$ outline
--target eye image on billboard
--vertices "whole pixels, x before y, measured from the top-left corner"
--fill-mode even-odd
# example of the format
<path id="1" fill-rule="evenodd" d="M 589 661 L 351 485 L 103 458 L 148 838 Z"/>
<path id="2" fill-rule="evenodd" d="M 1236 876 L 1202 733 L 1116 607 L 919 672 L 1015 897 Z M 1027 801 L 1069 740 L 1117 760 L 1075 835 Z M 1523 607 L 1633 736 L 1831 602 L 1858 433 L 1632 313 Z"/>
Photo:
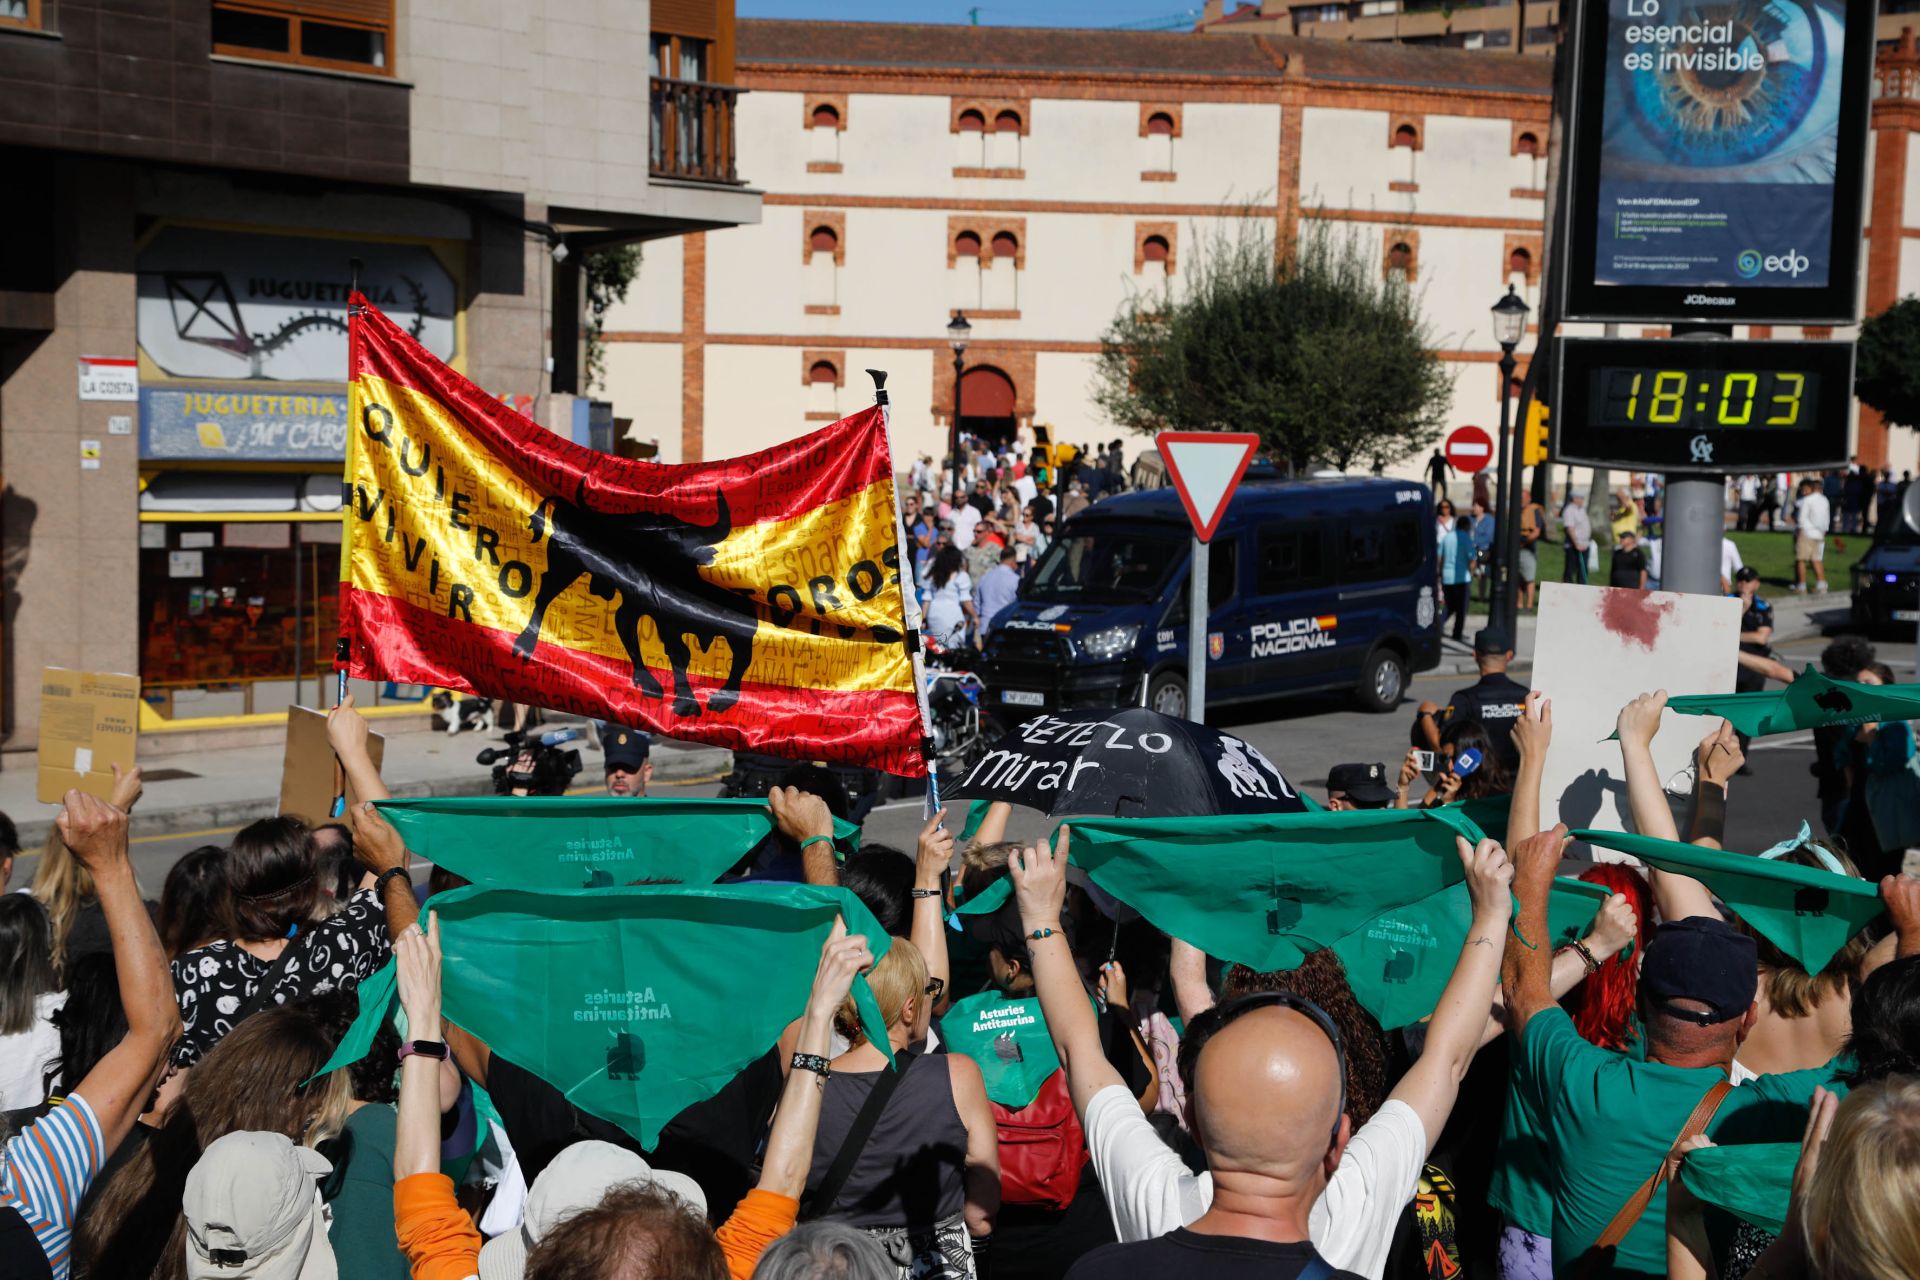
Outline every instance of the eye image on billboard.
<path id="1" fill-rule="evenodd" d="M 1576 129 L 1571 300 L 1583 313 L 1623 315 L 1699 315 L 1719 319 L 1804 312 L 1815 318 L 1853 310 L 1865 101 L 1872 35 L 1872 6 L 1867 4 L 1850 49 L 1848 0 L 1593 0 L 1584 33 Z"/>

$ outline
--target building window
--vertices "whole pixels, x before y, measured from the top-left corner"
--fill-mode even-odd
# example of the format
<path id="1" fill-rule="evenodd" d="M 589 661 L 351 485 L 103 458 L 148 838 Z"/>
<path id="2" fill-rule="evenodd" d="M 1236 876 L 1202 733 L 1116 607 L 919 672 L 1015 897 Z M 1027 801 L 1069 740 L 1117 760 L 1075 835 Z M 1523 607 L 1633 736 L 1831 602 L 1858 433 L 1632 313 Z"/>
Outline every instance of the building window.
<path id="1" fill-rule="evenodd" d="M 1409 120 L 1399 120 L 1393 125 L 1390 137 L 1390 154 L 1389 175 L 1390 183 L 1411 184 L 1417 182 L 1416 157 L 1422 146 L 1420 124 Z M 1408 190 L 1409 186 L 1394 186 L 1394 190 Z"/>
<path id="2" fill-rule="evenodd" d="M 1513 148 L 1512 170 L 1514 187 L 1530 191 L 1541 191 L 1544 186 L 1546 149 L 1539 135 L 1531 129 L 1521 130 L 1516 126 Z"/>
<path id="3" fill-rule="evenodd" d="M 211 18 L 211 50 L 218 55 L 391 75 L 394 25 L 392 0 L 248 0 L 243 4 L 214 0 Z M 0 15 L 20 6 L 19 0 L 0 0 Z M 40 0 L 28 0 L 25 7 L 38 15 Z"/>
<path id="4" fill-rule="evenodd" d="M 1383 275 L 1388 281 L 1400 284 L 1412 284 L 1418 277 L 1419 235 L 1417 230 L 1406 228 L 1388 228 L 1383 236 Z"/>
<path id="5" fill-rule="evenodd" d="M 1173 117 L 1169 112 L 1160 111 L 1149 115 L 1146 122 L 1143 143 L 1143 171 L 1154 173 L 1172 173 L 1174 168 L 1173 150 L 1176 125 Z"/>
<path id="6" fill-rule="evenodd" d="M 956 135 L 956 151 L 955 166 L 965 168 L 982 168 L 986 166 L 985 115 L 980 110 L 970 109 L 960 113 Z"/>
<path id="7" fill-rule="evenodd" d="M 1401 124 L 1394 131 L 1392 146 L 1396 148 L 1417 149 L 1419 145 L 1418 130 L 1410 124 Z"/>
<path id="8" fill-rule="evenodd" d="M 1539 280 L 1539 265 L 1541 250 L 1541 237 L 1537 235 L 1511 234 L 1505 238 L 1502 283 L 1510 284 L 1529 305 L 1538 306 L 1537 288 Z"/>
<path id="9" fill-rule="evenodd" d="M 983 305 L 983 244 L 979 233 L 964 229 L 954 236 L 951 247 L 950 264 L 952 306 L 964 310 L 981 310 Z"/>
<path id="10" fill-rule="evenodd" d="M 809 365 L 807 373 L 807 412 L 809 417 L 838 417 L 837 395 L 841 379 L 839 368 L 829 359 L 816 359 Z"/>
<path id="11" fill-rule="evenodd" d="M 1514 247 L 1509 254 L 1508 274 L 1510 283 L 1517 276 L 1523 285 L 1532 275 L 1532 258 L 1530 253 L 1525 247 Z"/>
<path id="12" fill-rule="evenodd" d="M 1021 257 L 1019 238 L 1010 231 L 1002 230 L 994 234 L 991 241 L 991 255 L 982 272 L 981 310 L 991 312 L 1014 312 L 1019 308 L 1017 277 Z"/>
<path id="13" fill-rule="evenodd" d="M 1162 281 L 1175 271 L 1176 224 L 1169 222 L 1144 222 L 1135 224 L 1134 233 L 1135 244 L 1134 273 L 1144 277 L 1149 284 Z"/>
<path id="14" fill-rule="evenodd" d="M 1022 131 L 1022 116 L 1011 110 L 1002 110 L 996 114 L 992 135 L 986 141 L 986 166 L 995 169 L 1017 170 L 1021 168 L 1020 144 Z"/>
<path id="15" fill-rule="evenodd" d="M 838 310 L 838 270 L 844 263 L 844 211 L 807 211 L 803 226 L 806 238 L 803 253 L 805 272 L 805 306 L 809 312 L 833 312 Z"/>
<path id="16" fill-rule="evenodd" d="M 42 9 L 43 0 L 0 0 L 0 27 L 9 26 L 37 29 L 41 27 L 43 22 Z"/>
<path id="17" fill-rule="evenodd" d="M 841 113 L 835 105 L 828 103 L 820 103 L 813 106 L 809 131 L 810 144 L 809 161 L 816 164 L 837 165 L 840 160 L 839 147 L 840 135 L 843 126 Z"/>

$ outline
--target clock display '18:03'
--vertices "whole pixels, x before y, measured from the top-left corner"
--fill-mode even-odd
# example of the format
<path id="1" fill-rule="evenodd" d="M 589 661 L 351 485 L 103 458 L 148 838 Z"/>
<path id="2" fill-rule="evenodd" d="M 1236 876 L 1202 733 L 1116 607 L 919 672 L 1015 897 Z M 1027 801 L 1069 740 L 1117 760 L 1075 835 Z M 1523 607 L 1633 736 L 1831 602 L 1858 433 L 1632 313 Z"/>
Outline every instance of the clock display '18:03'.
<path id="1" fill-rule="evenodd" d="M 1804 417 L 1818 401 L 1820 377 L 1817 373 L 1786 370 L 1725 371 L 1683 370 L 1617 366 L 1598 369 L 1592 419 L 1595 426 L 1632 427 L 1674 427 L 1690 431 L 1754 428 L 1796 429 L 1812 425 Z"/>

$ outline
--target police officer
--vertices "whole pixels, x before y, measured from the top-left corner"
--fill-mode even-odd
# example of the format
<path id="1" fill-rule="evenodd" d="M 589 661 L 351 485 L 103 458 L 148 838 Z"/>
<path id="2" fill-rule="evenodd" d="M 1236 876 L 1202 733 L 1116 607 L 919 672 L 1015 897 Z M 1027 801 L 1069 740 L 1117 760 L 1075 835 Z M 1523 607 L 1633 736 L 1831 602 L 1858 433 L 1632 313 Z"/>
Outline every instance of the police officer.
<path id="1" fill-rule="evenodd" d="M 1388 782 L 1385 767 L 1382 763 L 1347 763 L 1333 766 L 1329 772 L 1327 783 L 1328 807 L 1332 811 L 1385 809 L 1392 806 L 1396 794 Z"/>
<path id="2" fill-rule="evenodd" d="M 1441 727 L 1454 719 L 1477 719 L 1484 725 L 1499 760 L 1509 771 L 1518 767 L 1518 751 L 1511 743 L 1512 726 L 1523 712 L 1529 688 L 1506 675 L 1506 670 L 1514 655 L 1511 641 L 1504 631 L 1489 626 L 1477 633 L 1474 643 L 1475 661 L 1481 677 L 1475 684 L 1454 692 L 1444 710 L 1431 702 L 1422 702 L 1416 714 L 1412 744 L 1426 750 L 1439 750 Z"/>
<path id="3" fill-rule="evenodd" d="M 1771 657 L 1770 640 L 1774 623 L 1773 606 L 1758 595 L 1759 572 L 1751 566 L 1744 566 L 1734 573 L 1735 593 L 1742 603 L 1743 610 L 1740 627 L 1740 652 L 1763 657 Z M 1763 690 L 1767 679 L 1762 673 L 1743 664 L 1736 669 L 1736 692 L 1749 692 Z"/>
<path id="4" fill-rule="evenodd" d="M 650 735 L 638 730 L 609 725 L 603 736 L 603 744 L 606 787 L 609 795 L 624 797 L 645 797 L 653 771 L 650 756 Z"/>

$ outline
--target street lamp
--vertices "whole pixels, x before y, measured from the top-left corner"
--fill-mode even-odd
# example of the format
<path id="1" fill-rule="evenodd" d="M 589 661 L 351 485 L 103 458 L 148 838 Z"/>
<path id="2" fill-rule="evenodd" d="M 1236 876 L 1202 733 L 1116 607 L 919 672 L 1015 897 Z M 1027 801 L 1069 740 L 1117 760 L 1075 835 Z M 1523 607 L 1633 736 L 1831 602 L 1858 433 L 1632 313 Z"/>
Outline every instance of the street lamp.
<path id="1" fill-rule="evenodd" d="M 962 378 L 965 352 L 971 335 L 971 326 L 962 312 L 956 310 L 947 328 L 948 341 L 954 353 L 953 358 L 954 384 L 952 420 L 950 426 L 950 452 L 951 482 L 948 488 L 948 497 L 961 486 L 959 448 L 959 431 L 962 402 Z"/>
<path id="2" fill-rule="evenodd" d="M 1501 378 L 1500 428 L 1498 438 L 1498 480 L 1507 487 L 1509 499 L 1498 525 L 1499 549 L 1493 569 L 1492 598 L 1489 610 L 1489 624 L 1505 622 L 1509 640 L 1513 639 L 1513 622 L 1517 621 L 1517 601 L 1514 592 L 1512 571 L 1516 561 L 1519 503 L 1518 466 L 1510 466 L 1510 416 L 1511 384 L 1516 365 L 1514 349 L 1525 333 L 1530 308 L 1510 284 L 1507 293 L 1491 308 L 1492 332 L 1501 349 L 1500 368 Z"/>

